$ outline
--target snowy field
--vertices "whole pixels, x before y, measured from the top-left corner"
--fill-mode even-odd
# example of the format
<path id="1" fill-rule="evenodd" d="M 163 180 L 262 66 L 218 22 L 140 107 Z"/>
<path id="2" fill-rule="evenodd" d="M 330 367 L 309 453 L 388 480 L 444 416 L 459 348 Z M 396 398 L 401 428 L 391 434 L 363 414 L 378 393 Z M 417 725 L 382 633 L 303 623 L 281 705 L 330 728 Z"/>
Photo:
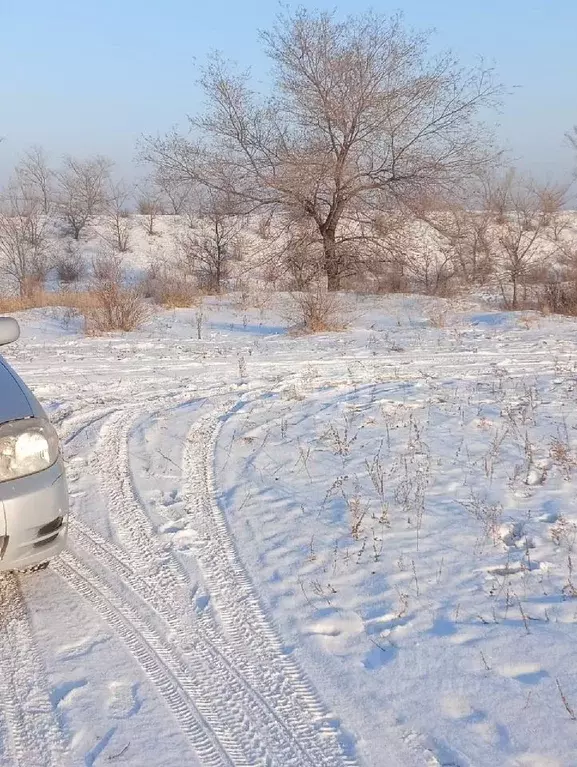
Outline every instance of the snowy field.
<path id="1" fill-rule="evenodd" d="M 574 320 L 492 312 L 475 305 L 450 306 L 429 298 L 358 299 L 351 328 L 343 333 L 298 338 L 288 333 L 282 315 L 269 310 L 241 309 L 227 299 L 205 305 L 201 340 L 194 309 L 158 313 L 142 330 L 123 336 L 84 339 L 75 323 L 56 310 L 35 310 L 21 314 L 22 339 L 5 353 L 48 410 L 62 437 L 73 501 L 69 550 L 44 573 L 0 576 L 0 765 L 8 767 L 72 767 L 96 765 L 318 767 L 569 767 L 577 764 L 577 325 Z"/>

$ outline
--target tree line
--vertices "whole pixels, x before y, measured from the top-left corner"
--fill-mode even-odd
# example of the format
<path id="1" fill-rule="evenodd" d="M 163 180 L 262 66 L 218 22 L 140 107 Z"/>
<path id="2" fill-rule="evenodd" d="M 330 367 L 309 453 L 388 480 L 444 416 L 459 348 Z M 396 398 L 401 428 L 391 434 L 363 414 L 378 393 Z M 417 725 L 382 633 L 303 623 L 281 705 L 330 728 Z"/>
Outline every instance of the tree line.
<path id="1" fill-rule="evenodd" d="M 0 261 L 22 292 L 47 276 L 46 231 L 55 225 L 72 243 L 79 240 L 95 218 L 105 218 L 110 246 L 121 254 L 129 248 L 128 212 L 138 210 L 151 237 L 159 216 L 172 213 L 193 225 L 179 236 L 178 267 L 192 274 L 204 274 L 215 290 L 222 287 L 238 230 L 256 221 L 266 248 L 269 272 L 287 274 L 298 290 L 320 282 L 331 292 L 364 284 L 383 290 L 417 290 L 443 294 L 456 284 L 482 285 L 492 280 L 512 309 L 520 305 L 531 285 L 544 285 L 559 304 L 568 281 L 577 282 L 577 255 L 566 208 L 569 186 L 540 184 L 509 168 L 486 123 L 505 95 L 492 70 L 482 65 L 466 68 L 451 55 L 431 55 L 429 35 L 410 31 L 399 17 L 368 12 L 340 21 L 333 13 L 300 10 L 283 12 L 272 29 L 261 32 L 261 43 L 272 66 L 271 83 L 263 93 L 252 77 L 217 54 L 209 58 L 201 77 L 207 108 L 189 118 L 188 131 L 141 138 L 138 156 L 151 173 L 134 188 L 113 178 L 112 163 L 100 155 L 86 159 L 67 157 L 52 170 L 41 147 L 26 152 L 4 192 L 0 220 Z M 200 219 L 206 223 L 200 236 L 193 226 Z M 577 129 L 567 137 L 577 151 Z"/>

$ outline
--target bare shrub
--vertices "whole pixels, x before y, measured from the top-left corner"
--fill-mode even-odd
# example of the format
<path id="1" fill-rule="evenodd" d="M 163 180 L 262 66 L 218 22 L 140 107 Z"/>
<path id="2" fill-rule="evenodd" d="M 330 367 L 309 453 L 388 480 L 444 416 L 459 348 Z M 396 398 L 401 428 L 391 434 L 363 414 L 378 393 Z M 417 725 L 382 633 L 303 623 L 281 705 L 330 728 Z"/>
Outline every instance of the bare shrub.
<path id="1" fill-rule="evenodd" d="M 454 285 L 455 269 L 450 253 L 442 251 L 433 246 L 426 244 L 420 249 L 406 254 L 404 262 L 404 273 L 408 277 L 413 290 L 429 295 L 440 296 L 448 296 L 454 293 Z"/>
<path id="2" fill-rule="evenodd" d="M 220 293 L 224 282 L 229 276 L 230 254 L 225 244 L 221 242 L 217 232 L 216 239 L 211 236 L 198 235 L 192 231 L 178 238 L 178 254 L 175 266 L 178 271 L 188 279 L 194 279 L 202 290 L 208 293 Z"/>
<path id="3" fill-rule="evenodd" d="M 60 284 L 68 286 L 78 282 L 86 275 L 86 264 L 79 250 L 70 242 L 66 248 L 64 253 L 56 256 L 54 263 L 57 278 Z"/>
<path id="4" fill-rule="evenodd" d="M 490 236 L 491 214 L 479 202 L 479 195 L 483 194 L 478 188 L 474 188 L 469 192 L 468 203 L 474 205 L 474 209 L 469 209 L 465 204 L 454 202 L 445 205 L 442 201 L 428 202 L 433 207 L 431 211 L 421 208 L 418 213 L 418 218 L 422 218 L 437 238 L 436 244 L 440 253 L 450 261 L 451 275 L 445 266 L 445 276 L 455 277 L 463 285 L 469 286 L 486 284 L 494 269 Z"/>
<path id="5" fill-rule="evenodd" d="M 560 314 L 570 316 L 577 316 L 577 282 L 573 280 L 565 282 L 554 278 L 546 282 L 543 286 L 539 300 L 539 310 L 549 313 Z"/>
<path id="6" fill-rule="evenodd" d="M 197 191 L 195 202 L 198 228 L 189 231 L 177 239 L 179 253 L 175 266 L 187 277 L 194 277 L 202 290 L 211 293 L 220 293 L 224 283 L 230 276 L 230 265 L 233 260 L 242 260 L 242 253 L 240 235 L 245 220 L 238 213 L 234 200 L 227 194 L 207 188 L 203 188 Z"/>
<path id="7" fill-rule="evenodd" d="M 486 207 L 496 219 L 491 231 L 491 244 L 496 253 L 497 275 L 506 308 L 515 310 L 528 298 L 528 289 L 531 284 L 539 284 L 547 263 L 557 251 L 552 223 L 554 219 L 558 219 L 565 193 L 565 189 L 537 185 L 530 179 L 522 178 L 513 169 L 502 178 L 488 185 Z"/>
<path id="8" fill-rule="evenodd" d="M 97 335 L 113 331 L 128 332 L 139 328 L 149 315 L 149 310 L 140 288 L 127 286 L 121 260 L 117 257 L 104 254 L 94 260 L 91 293 L 94 302 L 89 306 L 79 307 L 85 321 L 85 332 L 89 335 Z"/>
<path id="9" fill-rule="evenodd" d="M 291 294 L 292 306 L 287 313 L 287 319 L 295 325 L 298 330 L 307 333 L 315 333 L 344 330 L 347 325 L 347 309 L 341 297 L 337 294 L 328 292 L 325 288 L 317 286 L 309 291 Z"/>
<path id="10" fill-rule="evenodd" d="M 170 308 L 183 308 L 198 305 L 201 295 L 194 281 L 187 279 L 173 269 L 153 266 L 149 268 L 141 286 L 145 297 L 152 299 L 154 303 Z"/>

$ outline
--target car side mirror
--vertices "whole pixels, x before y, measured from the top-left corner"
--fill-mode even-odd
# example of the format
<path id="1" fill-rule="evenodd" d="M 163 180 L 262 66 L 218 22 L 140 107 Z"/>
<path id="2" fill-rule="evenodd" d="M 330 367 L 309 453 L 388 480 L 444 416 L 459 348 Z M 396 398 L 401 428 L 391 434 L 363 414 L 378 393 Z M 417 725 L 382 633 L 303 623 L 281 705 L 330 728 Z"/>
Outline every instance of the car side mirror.
<path id="1" fill-rule="evenodd" d="M 15 319 L 7 317 L 0 317 L 0 346 L 15 342 L 20 337 L 20 328 L 18 323 Z"/>

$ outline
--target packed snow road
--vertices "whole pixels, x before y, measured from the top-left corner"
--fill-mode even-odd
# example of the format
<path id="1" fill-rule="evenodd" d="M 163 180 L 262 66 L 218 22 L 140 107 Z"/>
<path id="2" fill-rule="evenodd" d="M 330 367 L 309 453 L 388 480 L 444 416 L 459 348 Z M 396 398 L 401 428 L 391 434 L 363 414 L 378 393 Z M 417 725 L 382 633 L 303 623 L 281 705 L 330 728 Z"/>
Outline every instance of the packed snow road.
<path id="1" fill-rule="evenodd" d="M 3 576 L 0 580 L 0 765 L 12 767 L 73 767 L 77 765 L 301 767 L 538 764 L 503 760 L 512 740 L 482 745 L 474 715 L 455 718 L 471 731 L 447 730 L 444 716 L 428 704 L 431 738 L 424 723 L 394 712 L 406 708 L 399 679 L 386 677 L 384 641 L 368 624 L 391 625 L 391 657 L 403 658 L 401 630 L 411 639 L 411 615 L 402 611 L 384 623 L 383 606 L 389 599 L 386 580 L 358 589 L 354 610 L 337 609 L 320 589 L 323 573 L 302 581 L 295 565 L 307 538 L 306 567 L 315 568 L 333 548 L 331 527 L 324 552 L 316 526 L 323 511 L 323 493 L 305 530 L 292 526 L 294 497 L 312 492 L 314 473 L 307 450 L 330 408 L 368 411 L 373 406 L 409 410 L 422 400 L 430 418 L 438 400 L 450 417 L 447 395 L 426 400 L 427 384 L 481 387 L 488 402 L 505 378 L 513 388 L 530 376 L 556 376 L 563 367 L 567 383 L 574 378 L 576 356 L 571 328 L 546 342 L 523 328 L 492 337 L 490 325 L 500 317 L 478 318 L 461 332 L 437 331 L 413 319 L 397 333 L 397 317 L 378 314 L 358 332 L 295 340 L 280 332 L 273 316 L 266 325 L 256 312 L 243 319 L 217 308 L 203 339 L 196 339 L 193 312 L 161 315 L 147 330 L 124 337 L 85 339 L 56 313 L 30 312 L 22 316 L 23 338 L 8 357 L 42 401 L 59 430 L 66 456 L 72 506 L 69 550 L 44 573 Z M 271 431 L 286 436 L 288 418 L 295 435 L 294 486 L 283 486 L 282 467 L 290 458 Z M 416 583 L 417 592 L 445 577 L 448 549 L 441 552 L 440 570 Z M 458 617 L 462 597 L 451 582 L 441 596 Z M 444 680 L 436 680 L 431 666 L 419 680 L 424 697 Z M 350 444 L 338 447 L 337 468 L 341 475 L 357 438 L 350 435 Z M 353 633 L 369 599 L 375 605 L 363 631 Z M 435 611 L 433 600 L 423 606 L 423 616 Z M 457 400 L 458 417 L 465 421 L 464 404 Z M 389 539 L 398 554 L 394 526 Z M 374 557 L 383 567 L 394 558 Z M 334 438 L 344 438 L 335 419 Z M 420 566 L 418 543 L 412 567 Z M 270 483 L 285 500 L 271 496 Z M 452 641 L 448 628 L 439 641 Z M 357 663 L 358 647 L 367 657 Z"/>

